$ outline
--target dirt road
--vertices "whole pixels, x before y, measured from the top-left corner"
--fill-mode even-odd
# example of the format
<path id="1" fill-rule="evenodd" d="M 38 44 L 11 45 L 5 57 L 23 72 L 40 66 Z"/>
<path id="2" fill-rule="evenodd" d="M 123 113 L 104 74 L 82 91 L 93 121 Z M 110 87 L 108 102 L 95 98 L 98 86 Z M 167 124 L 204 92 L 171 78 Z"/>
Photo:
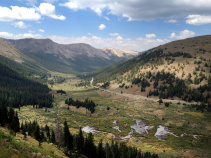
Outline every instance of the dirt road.
<path id="1" fill-rule="evenodd" d="M 158 99 L 145 97 L 145 96 L 138 95 L 134 95 L 126 93 L 120 93 L 113 91 L 101 88 L 94 86 L 93 87 L 95 88 L 103 91 L 109 93 L 122 96 L 136 99 L 141 99 L 150 101 L 157 102 L 160 100 Z M 179 100 L 163 99 L 161 100 L 164 102 L 179 103 L 184 104 L 182 103 L 189 104 L 199 104 L 195 102 L 190 103 L 185 101 Z"/>

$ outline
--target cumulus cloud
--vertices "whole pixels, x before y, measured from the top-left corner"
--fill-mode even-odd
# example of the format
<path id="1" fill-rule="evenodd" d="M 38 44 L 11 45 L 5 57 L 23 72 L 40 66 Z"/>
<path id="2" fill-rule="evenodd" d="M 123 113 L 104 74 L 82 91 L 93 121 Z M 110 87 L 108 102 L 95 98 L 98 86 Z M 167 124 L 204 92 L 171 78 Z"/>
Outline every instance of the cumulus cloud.
<path id="1" fill-rule="evenodd" d="M 15 6 L 11 6 L 11 9 L 6 7 L 1 7 L 0 5 L 0 21 L 4 21 L 9 22 L 16 20 L 23 20 L 36 21 L 41 19 L 41 15 L 37 12 L 36 11 L 34 8 L 28 8 Z"/>
<path id="2" fill-rule="evenodd" d="M 11 24 L 16 27 L 20 28 L 24 29 L 22 28 L 27 28 L 26 24 L 22 21 L 17 22 Z"/>
<path id="3" fill-rule="evenodd" d="M 82 7 L 80 8 L 79 7 L 77 3 L 78 2 L 73 2 L 69 1 L 69 2 L 62 4 L 60 4 L 60 6 L 64 6 L 67 7 L 72 10 L 77 11 L 78 9 L 86 9 Z"/>
<path id="4" fill-rule="evenodd" d="M 119 40 L 123 40 L 123 39 L 121 36 L 117 36 L 116 39 Z"/>
<path id="5" fill-rule="evenodd" d="M 67 2 L 59 5 L 67 7 L 72 10 L 90 9 L 100 16 L 104 13 L 109 14 L 111 14 L 128 18 L 128 20 L 152 20 L 158 18 L 165 18 L 170 19 L 173 17 L 182 17 L 193 14 L 198 14 L 202 15 L 202 14 L 206 15 L 206 14 L 210 15 L 211 1 L 211 0 L 193 0 L 195 1 L 187 0 L 176 0 L 172 1 L 160 0 L 132 0 L 134 1 L 128 0 L 121 1 L 119 0 L 84 0 L 70 0 Z"/>
<path id="6" fill-rule="evenodd" d="M 13 34 L 6 32 L 0 32 L 0 37 L 8 38 L 12 38 L 13 36 Z"/>
<path id="7" fill-rule="evenodd" d="M 54 19 L 63 20 L 67 19 L 66 18 L 65 16 L 61 15 L 57 15 L 55 11 L 55 6 L 51 4 L 47 3 L 41 3 L 39 7 L 38 8 L 36 7 L 30 8 L 15 6 L 11 6 L 11 9 L 7 7 L 1 7 L 0 5 L 0 21 L 9 22 L 11 22 L 15 20 L 24 20 L 33 21 L 37 21 L 41 19 L 41 15 L 44 15 Z M 35 3 L 33 1 L 29 1 L 31 3 Z"/>
<path id="8" fill-rule="evenodd" d="M 46 32 L 42 29 L 37 30 L 42 33 Z"/>
<path id="9" fill-rule="evenodd" d="M 98 27 L 100 31 L 101 30 L 104 30 L 106 27 L 106 25 L 102 24 Z"/>
<path id="10" fill-rule="evenodd" d="M 187 24 L 198 25 L 208 24 L 211 23 L 211 16 L 199 15 L 190 15 L 186 17 L 186 22 Z"/>
<path id="11" fill-rule="evenodd" d="M 179 39 L 183 39 L 195 36 L 195 32 L 188 30 L 184 30 L 180 32 L 179 35 L 175 35 L 177 34 L 173 32 L 170 36 L 170 38 Z"/>
<path id="12" fill-rule="evenodd" d="M 21 34 L 14 34 L 6 32 L 0 32 L 0 37 L 7 38 L 15 39 L 30 38 L 42 38 L 42 35 L 38 34 L 27 33 Z"/>
<path id="13" fill-rule="evenodd" d="M 47 37 L 49 38 L 56 42 L 61 44 L 80 43 L 86 43 L 91 45 L 97 48 L 111 47 L 119 49 L 133 50 L 138 51 L 142 51 L 158 46 L 168 42 L 170 41 L 166 39 L 156 39 L 138 38 L 133 40 L 131 39 L 125 39 L 119 36 L 115 37 L 107 38 L 103 38 L 96 36 L 91 36 L 73 37 L 65 37 L 59 36 L 53 35 L 55 36 L 51 36 Z"/>
<path id="14" fill-rule="evenodd" d="M 49 17 L 55 19 L 61 20 L 65 20 L 67 18 L 65 16 L 61 15 L 57 15 L 55 12 L 55 6 L 49 3 L 41 3 L 39 7 L 39 10 L 41 14 Z"/>
<path id="15" fill-rule="evenodd" d="M 157 36 L 154 34 L 146 34 L 146 38 L 150 39 L 151 38 L 155 38 Z"/>
<path id="16" fill-rule="evenodd" d="M 113 36 L 119 36 L 119 34 L 117 33 L 111 33 L 108 35 Z"/>

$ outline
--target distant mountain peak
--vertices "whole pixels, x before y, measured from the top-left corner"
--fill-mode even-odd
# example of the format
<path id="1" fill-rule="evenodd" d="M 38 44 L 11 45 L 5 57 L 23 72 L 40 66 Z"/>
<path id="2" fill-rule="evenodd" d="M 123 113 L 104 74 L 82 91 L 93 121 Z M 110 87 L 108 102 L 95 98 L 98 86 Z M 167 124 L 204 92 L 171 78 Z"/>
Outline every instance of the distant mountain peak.
<path id="1" fill-rule="evenodd" d="M 116 56 L 121 57 L 133 56 L 137 56 L 139 53 L 135 51 L 128 50 L 114 49 L 116 48 L 106 47 L 101 50 L 103 50 L 116 55 Z"/>
<path id="2" fill-rule="evenodd" d="M 55 42 L 48 38 L 46 39 L 42 39 L 27 38 L 23 39 L 19 39 L 15 40 L 7 39 L 0 39 L 0 41 L 2 41 L 16 48 L 24 51 L 29 53 L 29 51 L 31 55 L 34 55 L 39 58 L 46 58 L 46 60 L 50 60 L 50 62 L 55 62 L 55 59 L 60 64 L 74 67 L 73 69 L 77 71 L 89 71 L 116 63 L 122 60 L 124 60 L 138 55 L 138 52 L 126 50 L 122 50 L 111 48 L 97 49 L 90 45 L 85 43 L 63 44 L 59 44 Z"/>

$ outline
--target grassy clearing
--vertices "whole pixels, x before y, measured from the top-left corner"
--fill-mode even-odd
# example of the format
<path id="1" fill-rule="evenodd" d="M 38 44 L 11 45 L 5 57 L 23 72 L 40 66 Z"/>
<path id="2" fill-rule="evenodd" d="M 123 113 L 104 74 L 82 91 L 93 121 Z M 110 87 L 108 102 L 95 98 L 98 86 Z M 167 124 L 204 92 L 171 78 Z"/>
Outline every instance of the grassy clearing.
<path id="1" fill-rule="evenodd" d="M 41 109 L 37 108 L 39 109 L 33 108 L 33 106 L 24 106 L 20 108 L 20 112 L 19 110 L 16 111 L 18 111 L 20 123 L 25 123 L 25 121 L 29 122 L 31 121 L 32 123 L 35 119 L 36 120 L 38 121 L 40 125 L 44 127 L 47 124 L 49 127 L 54 128 L 55 126 L 55 120 L 57 113 L 57 107 L 55 107 L 51 109 L 47 109 L 47 112 L 44 111 L 46 110 L 45 108 Z"/>

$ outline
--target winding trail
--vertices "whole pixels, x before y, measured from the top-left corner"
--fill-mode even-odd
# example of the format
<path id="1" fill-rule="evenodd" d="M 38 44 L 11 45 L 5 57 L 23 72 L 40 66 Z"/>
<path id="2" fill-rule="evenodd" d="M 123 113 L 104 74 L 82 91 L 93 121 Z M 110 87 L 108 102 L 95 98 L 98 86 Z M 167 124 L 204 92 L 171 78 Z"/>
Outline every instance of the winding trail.
<path id="1" fill-rule="evenodd" d="M 118 95 L 131 98 L 137 99 L 141 99 L 150 101 L 157 102 L 159 101 L 159 99 L 144 97 L 146 96 L 136 95 L 125 93 L 120 93 L 113 91 L 97 87 L 98 86 L 92 86 L 95 88 L 100 90 L 111 94 Z M 198 104 L 200 103 L 194 102 L 190 103 L 185 101 L 179 100 L 163 99 L 161 100 L 164 102 L 179 103 L 183 104 L 183 103 L 191 105 L 192 104 Z"/>

